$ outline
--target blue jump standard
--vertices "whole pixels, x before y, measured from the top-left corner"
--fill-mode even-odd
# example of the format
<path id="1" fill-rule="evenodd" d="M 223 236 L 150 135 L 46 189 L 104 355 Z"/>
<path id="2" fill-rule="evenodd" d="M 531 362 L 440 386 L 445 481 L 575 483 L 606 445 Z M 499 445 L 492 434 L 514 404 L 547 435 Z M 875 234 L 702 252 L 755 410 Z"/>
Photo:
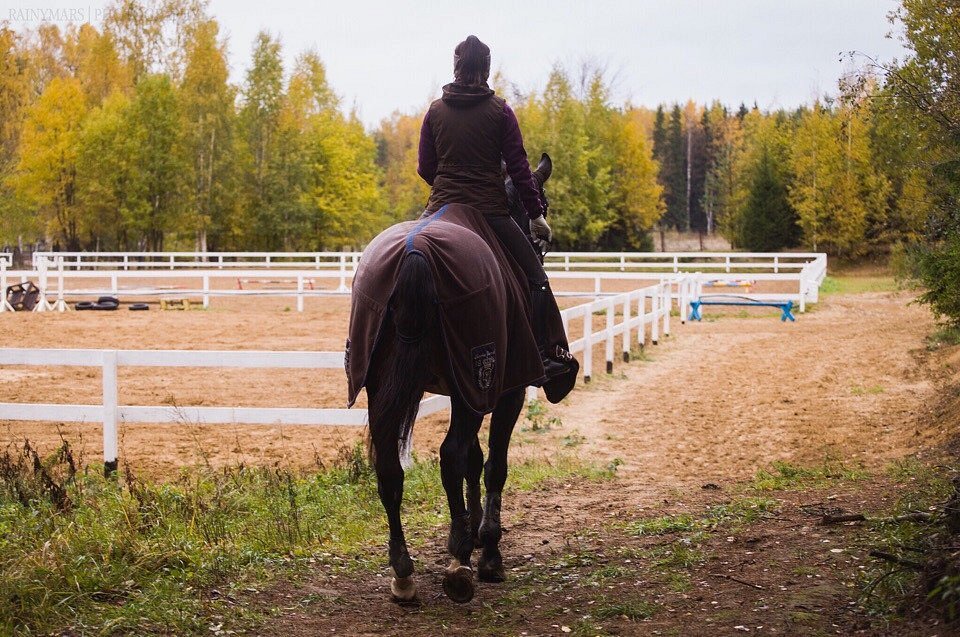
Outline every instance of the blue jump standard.
<path id="1" fill-rule="evenodd" d="M 731 296 L 724 296 L 711 300 L 704 300 L 705 297 L 701 297 L 697 300 L 691 301 L 691 310 L 689 320 L 693 320 L 702 321 L 702 316 L 701 307 L 705 305 L 741 306 L 754 307 L 775 307 L 781 310 L 781 321 L 796 321 L 795 317 L 792 312 L 793 306 L 793 302 L 789 300 L 785 301 L 766 301 L 755 299 L 749 297 Z"/>

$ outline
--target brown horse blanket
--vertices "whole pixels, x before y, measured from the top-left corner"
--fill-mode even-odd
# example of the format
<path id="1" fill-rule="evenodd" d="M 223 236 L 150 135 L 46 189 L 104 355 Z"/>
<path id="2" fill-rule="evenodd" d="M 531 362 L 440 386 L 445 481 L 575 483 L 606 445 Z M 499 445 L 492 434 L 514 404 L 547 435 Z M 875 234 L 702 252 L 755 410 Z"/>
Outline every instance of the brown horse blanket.
<path id="1" fill-rule="evenodd" d="M 447 360 L 437 362 L 447 368 L 435 370 L 436 379 L 427 387 L 427 391 L 449 395 L 454 389 L 476 413 L 487 413 L 493 410 L 501 393 L 516 388 L 540 384 L 544 379 L 544 371 L 529 321 L 530 308 L 525 280 L 519 266 L 505 251 L 478 211 L 467 205 L 449 204 L 429 216 L 392 226 L 377 236 L 365 250 L 354 278 L 349 333 L 345 363 L 349 388 L 349 405 L 353 405 L 361 388 L 365 386 L 374 348 L 394 342 L 394 327 L 388 318 L 388 307 L 403 259 L 412 251 L 423 253 L 431 267 L 437 291 L 440 328 Z M 560 324 L 549 332 L 557 336 L 567 345 Z M 448 388 L 446 378 L 456 385 Z"/>

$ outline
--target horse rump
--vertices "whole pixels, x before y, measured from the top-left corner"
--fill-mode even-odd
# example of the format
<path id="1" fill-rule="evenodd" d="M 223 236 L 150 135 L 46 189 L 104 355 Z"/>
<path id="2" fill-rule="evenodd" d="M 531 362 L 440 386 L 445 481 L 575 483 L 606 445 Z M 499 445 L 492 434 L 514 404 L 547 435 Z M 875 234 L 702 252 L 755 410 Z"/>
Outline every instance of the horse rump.
<path id="1" fill-rule="evenodd" d="M 390 301 L 387 320 L 392 321 L 393 331 L 392 342 L 378 344 L 371 363 L 370 376 L 367 383 L 369 403 L 368 451 L 371 463 L 375 464 L 382 453 L 397 453 L 397 460 L 409 453 L 412 430 L 429 376 L 437 324 L 436 291 L 430 266 L 422 254 L 414 251 L 404 257 Z M 390 461 L 382 456 L 380 461 Z"/>

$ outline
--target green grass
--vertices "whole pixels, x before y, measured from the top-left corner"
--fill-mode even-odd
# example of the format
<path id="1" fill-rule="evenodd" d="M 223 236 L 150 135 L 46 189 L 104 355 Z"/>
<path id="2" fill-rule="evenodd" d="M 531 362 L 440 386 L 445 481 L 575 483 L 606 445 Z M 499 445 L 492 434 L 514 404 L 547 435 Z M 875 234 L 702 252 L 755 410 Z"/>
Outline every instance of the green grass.
<path id="1" fill-rule="evenodd" d="M 943 326 L 935 332 L 927 337 L 927 348 L 932 351 L 945 346 L 953 346 L 960 345 L 960 327 L 950 326 Z"/>
<path id="2" fill-rule="evenodd" d="M 868 476 L 867 472 L 859 467 L 850 467 L 839 461 L 827 459 L 821 465 L 809 467 L 800 467 L 787 462 L 779 461 L 774 461 L 769 468 L 759 470 L 755 476 L 750 486 L 755 491 L 776 491 L 803 488 L 814 488 L 823 486 L 833 480 L 859 480 Z"/>
<path id="3" fill-rule="evenodd" d="M 383 567 L 386 525 L 372 472 L 360 448 L 352 449 L 334 469 L 316 473 L 294 473 L 276 468 L 199 469 L 165 482 L 149 482 L 126 475 L 110 479 L 77 467 L 66 444 L 55 456 L 41 460 L 32 449 L 7 449 L 0 457 L 0 634 L 47 634 L 69 630 L 83 634 L 206 634 L 210 624 L 257 620 L 255 614 L 223 599 L 257 589 L 272 578 L 292 576 L 307 566 L 340 571 Z M 438 530 L 448 522 L 437 462 L 418 462 L 406 473 L 404 519 L 407 529 Z M 508 487 L 513 491 L 539 488 L 548 480 L 603 479 L 612 473 L 607 469 L 596 469 L 560 455 L 555 460 L 512 464 Z M 214 600 L 206 593 L 214 586 L 222 593 Z"/>
<path id="4" fill-rule="evenodd" d="M 855 294 L 885 292 L 892 292 L 897 290 L 898 286 L 893 276 L 862 276 L 828 275 L 821 284 L 820 291 L 823 295 L 840 294 Z"/>
<path id="5" fill-rule="evenodd" d="M 591 611 L 591 615 L 599 619 L 608 619 L 622 617 L 634 621 L 651 618 L 656 612 L 659 606 L 651 602 L 643 600 L 637 601 L 624 601 L 616 603 L 599 605 Z"/>
<path id="6" fill-rule="evenodd" d="M 926 596 L 927 600 L 937 604 L 948 618 L 955 619 L 960 616 L 960 577 L 945 574 L 933 582 L 932 589 L 920 591 L 919 574 L 913 570 L 881 560 L 870 560 L 860 574 L 861 604 L 870 614 L 885 618 L 897 618 L 904 607 L 916 605 L 919 597 Z M 881 519 L 870 523 L 865 544 L 894 555 L 921 562 L 936 561 L 947 554 L 944 545 L 953 545 L 952 535 L 944 528 L 942 519 L 926 522 Z M 914 458 L 907 458 L 891 464 L 886 471 L 889 477 L 905 487 L 891 511 L 887 512 L 892 517 L 918 511 L 941 511 L 944 503 L 954 490 L 950 479 L 957 474 L 960 467 L 929 464 Z"/>
<path id="7" fill-rule="evenodd" d="M 856 396 L 873 395 L 878 395 L 884 393 L 885 391 L 884 387 L 880 385 L 864 386 L 857 385 L 852 387 L 851 388 L 851 394 Z"/>

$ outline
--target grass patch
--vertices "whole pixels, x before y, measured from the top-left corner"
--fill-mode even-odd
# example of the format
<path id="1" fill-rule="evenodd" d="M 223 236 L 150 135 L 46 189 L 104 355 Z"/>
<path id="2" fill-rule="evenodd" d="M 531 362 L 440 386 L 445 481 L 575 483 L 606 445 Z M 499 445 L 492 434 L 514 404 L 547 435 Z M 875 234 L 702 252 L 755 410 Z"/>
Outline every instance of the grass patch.
<path id="1" fill-rule="evenodd" d="M 725 504 L 710 507 L 700 516 L 684 513 L 634 522 L 627 525 L 627 531 L 636 536 L 649 535 L 657 536 L 673 534 L 700 533 L 711 531 L 721 526 L 735 526 L 756 521 L 765 513 L 776 510 L 777 504 L 775 500 L 762 497 L 742 497 Z"/>
<path id="2" fill-rule="evenodd" d="M 814 488 L 822 486 L 833 480 L 857 480 L 864 479 L 868 475 L 866 471 L 859 467 L 849 467 L 839 461 L 828 459 L 822 465 L 811 467 L 800 467 L 787 462 L 779 461 L 774 461 L 769 468 L 759 470 L 750 486 L 755 491 L 776 491 L 800 488 Z"/>
<path id="3" fill-rule="evenodd" d="M 624 618 L 629 620 L 636 621 L 650 618 L 657 612 L 658 606 L 654 603 L 644 600 L 636 601 L 625 601 L 617 603 L 599 605 L 591 611 L 591 615 L 598 619 Z"/>
<path id="4" fill-rule="evenodd" d="M 884 387 L 880 385 L 866 386 L 858 385 L 851 387 L 851 394 L 856 396 L 877 395 L 884 393 L 885 391 Z"/>
<path id="5" fill-rule="evenodd" d="M 860 575 L 861 605 L 872 615 L 888 618 L 897 617 L 905 607 L 914 607 L 928 602 L 939 608 L 947 620 L 960 619 L 960 579 L 954 568 L 935 576 L 881 560 L 872 560 Z M 870 523 L 866 544 L 883 552 L 943 569 L 943 565 L 936 566 L 950 552 L 945 547 L 955 544 L 955 536 L 950 533 L 941 517 L 931 522 L 904 520 L 881 520 Z M 899 497 L 890 513 L 892 517 L 915 512 L 933 512 L 935 516 L 942 515 L 943 505 L 955 490 L 950 479 L 958 474 L 958 467 L 931 466 L 912 457 L 891 464 L 887 471 L 889 476 L 900 483 L 909 485 L 904 494 Z M 923 589 L 920 584 L 921 577 L 931 579 L 929 588 Z"/>
<path id="6" fill-rule="evenodd" d="M 827 275 L 821 285 L 820 293 L 825 295 L 838 294 L 854 294 L 888 292 L 893 292 L 899 289 L 893 276 L 859 276 L 837 275 Z"/>
<path id="7" fill-rule="evenodd" d="M 373 473 L 360 446 L 346 451 L 335 468 L 315 473 L 296 473 L 277 468 L 197 469 L 163 483 L 147 482 L 127 473 L 112 480 L 78 466 L 67 443 L 55 454 L 41 459 L 29 445 L 0 453 L 0 634 L 100 633 L 123 634 L 207 634 L 210 625 L 257 621 L 256 615 L 227 600 L 254 591 L 270 578 L 292 576 L 300 569 L 319 564 L 336 572 L 383 566 L 387 531 Z M 417 462 L 405 475 L 404 521 L 409 529 L 437 528 L 448 521 L 437 462 Z M 578 478 L 603 479 L 612 472 L 590 467 L 575 459 L 560 456 L 550 461 L 519 463 L 511 466 L 509 490 L 532 490 L 548 482 Z M 219 595 L 207 594 L 216 585 Z"/>
<path id="8" fill-rule="evenodd" d="M 562 427 L 562 420 L 558 417 L 550 417 L 548 405 L 542 399 L 536 399 L 527 403 L 525 418 L 527 424 L 521 428 L 521 431 L 543 432 Z"/>
<path id="9" fill-rule="evenodd" d="M 944 326 L 926 338 L 928 350 L 934 351 L 946 346 L 953 346 L 960 345 L 960 327 L 954 326 Z"/>

